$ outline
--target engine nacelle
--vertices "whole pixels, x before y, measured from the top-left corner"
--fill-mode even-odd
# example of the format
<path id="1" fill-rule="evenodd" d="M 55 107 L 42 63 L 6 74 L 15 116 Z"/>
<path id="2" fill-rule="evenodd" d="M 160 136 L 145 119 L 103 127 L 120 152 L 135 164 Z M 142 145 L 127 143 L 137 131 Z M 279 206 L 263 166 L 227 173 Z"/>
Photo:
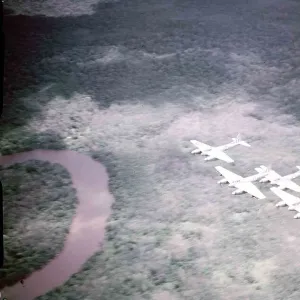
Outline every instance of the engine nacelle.
<path id="1" fill-rule="evenodd" d="M 299 213 L 295 215 L 294 218 L 295 219 L 300 219 L 300 213 Z"/>
<path id="2" fill-rule="evenodd" d="M 288 209 L 290 211 L 294 211 L 296 209 L 292 206 L 289 206 Z"/>
<path id="3" fill-rule="evenodd" d="M 258 182 L 265 183 L 269 181 L 269 180 L 265 178 L 262 179 Z"/>
<path id="4" fill-rule="evenodd" d="M 233 182 L 232 182 L 227 186 L 232 187 L 233 187 L 238 183 L 241 181 L 235 181 Z"/>
<path id="5" fill-rule="evenodd" d="M 274 180 L 270 180 L 270 183 L 274 185 L 280 183 L 280 180 L 278 179 L 272 179 Z"/>
<path id="6" fill-rule="evenodd" d="M 277 203 L 276 206 L 277 207 L 282 207 L 286 206 L 286 203 L 283 201 L 281 201 Z"/>
<path id="7" fill-rule="evenodd" d="M 218 184 L 224 184 L 229 182 L 225 179 L 221 179 L 223 180 L 218 181 Z"/>
<path id="8" fill-rule="evenodd" d="M 201 150 L 200 149 L 196 149 L 190 152 L 193 154 L 197 154 L 201 153 Z"/>
<path id="9" fill-rule="evenodd" d="M 239 189 L 236 190 L 231 193 L 234 195 L 238 195 L 243 193 L 243 191 Z"/>
<path id="10" fill-rule="evenodd" d="M 214 160 L 214 157 L 207 157 L 203 160 L 207 161 Z M 202 154 L 201 153 L 201 155 L 202 155 Z"/>

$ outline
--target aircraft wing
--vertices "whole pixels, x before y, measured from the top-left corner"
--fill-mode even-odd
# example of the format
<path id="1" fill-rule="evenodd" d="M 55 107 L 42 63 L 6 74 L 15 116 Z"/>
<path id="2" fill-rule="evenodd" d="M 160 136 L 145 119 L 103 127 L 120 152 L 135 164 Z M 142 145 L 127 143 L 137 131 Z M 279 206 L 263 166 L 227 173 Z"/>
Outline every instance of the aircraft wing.
<path id="1" fill-rule="evenodd" d="M 292 195 L 276 187 L 272 187 L 270 190 L 280 198 L 282 199 L 284 203 L 285 203 L 289 206 L 293 206 L 298 203 L 300 203 L 300 199 L 299 198 Z"/>
<path id="2" fill-rule="evenodd" d="M 291 207 L 296 211 L 300 213 L 300 204 L 297 204 L 293 206 Z"/>
<path id="3" fill-rule="evenodd" d="M 217 166 L 215 167 L 218 172 L 230 183 L 237 180 L 242 179 L 242 177 L 241 176 L 234 173 L 220 166 Z"/>
<path id="4" fill-rule="evenodd" d="M 282 180 L 284 181 L 279 181 L 278 184 L 281 188 L 286 188 L 292 190 L 296 192 L 300 192 L 300 186 L 294 182 L 290 180 Z"/>
<path id="5" fill-rule="evenodd" d="M 221 151 L 212 151 L 209 156 L 211 158 L 216 158 L 220 160 L 224 161 L 228 163 L 231 163 L 235 161 L 231 158 L 225 153 Z"/>
<path id="6" fill-rule="evenodd" d="M 298 212 L 294 217 L 294 219 L 300 219 L 300 204 L 297 204 L 291 207 L 289 207 L 290 210 L 294 210 Z"/>
<path id="7" fill-rule="evenodd" d="M 240 190 L 241 190 L 259 199 L 264 199 L 266 198 L 264 194 L 251 182 L 239 182 L 234 186 L 236 187 Z"/>
<path id="8" fill-rule="evenodd" d="M 200 142 L 196 140 L 190 140 L 191 143 L 200 150 L 203 151 L 205 151 L 211 149 L 212 147 L 204 143 Z"/>

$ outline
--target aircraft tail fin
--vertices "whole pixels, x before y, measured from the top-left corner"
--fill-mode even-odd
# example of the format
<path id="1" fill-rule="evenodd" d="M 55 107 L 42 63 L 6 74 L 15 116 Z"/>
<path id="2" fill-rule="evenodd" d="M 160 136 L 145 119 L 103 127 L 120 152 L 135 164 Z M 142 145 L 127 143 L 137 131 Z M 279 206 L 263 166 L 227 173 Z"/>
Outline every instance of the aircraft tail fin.
<path id="1" fill-rule="evenodd" d="M 266 166 L 262 165 L 258 168 L 256 168 L 257 172 L 261 173 L 264 172 L 270 172 L 272 170 L 272 166 L 270 165 Z"/>
<path id="2" fill-rule="evenodd" d="M 266 168 L 266 172 L 271 172 L 272 170 L 272 166 L 270 163 Z"/>
<path id="3" fill-rule="evenodd" d="M 255 171 L 259 173 L 263 172 L 262 171 L 261 168 L 255 168 Z"/>
<path id="4" fill-rule="evenodd" d="M 232 139 L 234 143 L 242 145 L 246 147 L 251 147 L 251 145 L 245 141 L 244 142 L 241 138 L 241 134 L 239 133 L 236 138 L 232 138 Z"/>

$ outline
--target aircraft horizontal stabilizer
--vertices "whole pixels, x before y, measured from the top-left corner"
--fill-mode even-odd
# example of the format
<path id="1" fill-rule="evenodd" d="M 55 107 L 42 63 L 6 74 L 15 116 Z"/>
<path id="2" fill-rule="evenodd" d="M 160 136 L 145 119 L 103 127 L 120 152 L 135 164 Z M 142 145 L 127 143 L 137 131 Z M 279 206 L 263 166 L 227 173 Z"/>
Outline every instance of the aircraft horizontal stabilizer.
<path id="1" fill-rule="evenodd" d="M 244 141 L 241 141 L 238 143 L 246 147 L 250 147 L 252 146 L 248 143 Z"/>
<path id="2" fill-rule="evenodd" d="M 239 133 L 236 138 L 232 138 L 232 139 L 234 143 L 242 145 L 246 147 L 251 147 L 251 145 L 245 141 L 242 140 L 241 137 L 240 133 Z"/>

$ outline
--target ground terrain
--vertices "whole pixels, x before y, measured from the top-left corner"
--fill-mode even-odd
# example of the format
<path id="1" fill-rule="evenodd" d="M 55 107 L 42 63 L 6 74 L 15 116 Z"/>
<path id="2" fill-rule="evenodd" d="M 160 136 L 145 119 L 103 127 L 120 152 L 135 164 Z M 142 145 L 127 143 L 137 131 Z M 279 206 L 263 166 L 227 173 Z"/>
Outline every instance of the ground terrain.
<path id="1" fill-rule="evenodd" d="M 77 202 L 75 190 L 72 187 L 72 181 L 67 171 L 59 165 L 46 162 L 30 161 L 23 164 L 16 164 L 6 168 L 1 167 L 0 174 L 4 190 L 4 216 L 5 268 L 0 270 L 1 284 L 1 288 L 7 284 L 12 284 L 23 278 L 44 265 L 58 254 L 62 250 L 65 238 L 69 232 L 69 228 L 74 214 Z"/>
<path id="2" fill-rule="evenodd" d="M 115 300 L 132 299 L 175 300 L 179 299 L 252 300 L 297 300 L 300 295 L 300 247 L 299 220 L 294 220 L 292 211 L 274 208 L 278 199 L 268 191 L 268 185 L 257 184 L 269 198 L 261 202 L 246 195 L 233 197 L 229 188 L 217 186 L 216 182 L 219 178 L 213 167 L 220 164 L 244 176 L 251 175 L 258 164 L 269 164 L 282 175 L 295 171 L 295 165 L 299 165 L 300 133 L 300 49 L 300 3 L 296 1 L 180 1 L 127 1 L 92 3 L 61 2 L 57 10 L 55 1 L 46 1 L 44 6 L 34 1 L 26 1 L 16 9 L 31 16 L 7 16 L 5 23 L 8 32 L 5 99 L 8 106 L 1 128 L 0 151 L 4 154 L 37 148 L 70 149 L 90 155 L 107 167 L 110 177 L 110 188 L 116 200 L 107 227 L 104 248 L 89 260 L 81 271 L 60 288 L 40 298 L 41 300 L 60 299 L 88 299 Z M 202 157 L 190 155 L 192 137 L 216 146 L 229 141 L 239 133 L 251 144 L 252 148 L 235 147 L 227 152 L 235 159 L 235 165 L 231 167 L 220 162 L 204 162 Z M 10 9 L 19 2 L 13 0 Z"/>

